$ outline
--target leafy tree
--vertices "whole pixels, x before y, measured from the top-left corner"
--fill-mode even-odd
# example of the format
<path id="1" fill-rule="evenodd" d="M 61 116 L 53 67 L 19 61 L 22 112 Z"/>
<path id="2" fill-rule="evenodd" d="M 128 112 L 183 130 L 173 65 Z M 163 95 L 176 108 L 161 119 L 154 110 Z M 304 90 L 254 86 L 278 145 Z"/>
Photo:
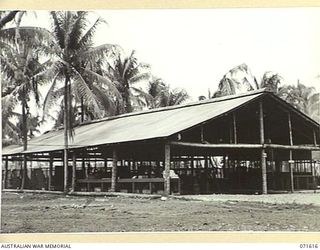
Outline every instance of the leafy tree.
<path id="1" fill-rule="evenodd" d="M 29 111 L 29 105 L 30 97 L 33 96 L 37 104 L 39 104 L 39 96 L 38 85 L 43 83 L 45 79 L 41 77 L 41 74 L 50 63 L 49 61 L 41 61 L 40 58 L 42 53 L 41 50 L 49 35 L 48 31 L 44 29 L 32 27 L 18 27 L 4 29 L 0 30 L 0 45 L 2 48 L 0 52 L 0 59 L 2 79 L 2 106 L 3 104 L 2 114 L 7 124 L 4 130 L 4 136 L 6 137 L 13 138 L 13 142 L 17 142 L 17 136 L 12 135 L 15 133 L 22 136 L 24 149 L 25 151 L 27 148 L 28 133 L 27 126 Z M 13 111 L 17 104 L 21 105 L 21 121 L 22 119 L 21 131 L 14 127 L 16 126 L 8 119 L 13 116 L 17 117 L 19 115 Z"/>
<path id="2" fill-rule="evenodd" d="M 176 88 L 171 90 L 170 86 L 165 84 L 161 78 L 153 78 L 149 83 L 147 92 L 148 94 L 147 98 L 147 102 L 151 108 L 164 107 L 169 106 L 178 105 L 184 102 L 189 99 L 189 96 L 187 92 L 183 89 Z"/>
<path id="3" fill-rule="evenodd" d="M 0 55 L 1 73 L 4 77 L 5 89 L 2 93 L 3 102 L 4 106 L 8 105 L 8 110 L 2 113 L 8 112 L 5 115 L 7 123 L 4 128 L 5 137 L 9 140 L 5 143 L 10 143 L 19 139 L 14 134 L 16 131 L 22 138 L 24 151 L 27 150 L 28 132 L 28 127 L 31 121 L 30 119 L 29 106 L 30 96 L 33 95 L 37 104 L 39 104 L 39 98 L 38 85 L 43 83 L 42 73 L 48 65 L 48 62 L 40 59 L 45 42 L 50 41 L 48 31 L 44 29 L 32 27 L 20 27 L 21 19 L 25 12 L 19 12 L 15 28 L 10 28 L 0 29 L 0 44 L 1 48 Z M 20 125 L 18 126 L 11 122 L 9 118 L 18 114 L 13 112 L 13 108 L 16 103 L 20 103 L 22 109 L 20 119 Z M 27 160 L 24 154 L 23 167 L 23 176 L 21 186 L 22 190 L 25 186 L 27 164 Z M 14 140 L 10 141 L 10 137 Z"/>
<path id="4" fill-rule="evenodd" d="M 249 68 L 246 64 L 242 64 L 232 69 L 225 74 L 219 83 L 218 88 L 218 89 L 213 95 L 213 97 L 216 97 L 236 94 L 241 93 L 248 91 L 254 90 L 259 88 L 259 86 L 256 79 L 252 74 Z"/>
<path id="5" fill-rule="evenodd" d="M 69 138 L 72 137 L 73 117 L 72 109 L 76 102 L 88 105 L 94 109 L 96 118 L 105 117 L 105 104 L 108 103 L 109 93 L 120 96 L 113 82 L 97 73 L 97 69 L 101 66 L 102 59 L 111 56 L 116 48 L 114 45 L 106 44 L 98 46 L 94 46 L 93 39 L 96 29 L 100 24 L 104 22 L 101 18 L 97 18 L 91 26 L 88 19 L 88 12 L 82 11 L 75 12 L 54 11 L 50 12 L 53 23 L 53 34 L 55 42 L 47 53 L 55 55 L 55 61 L 52 67 L 46 71 L 47 76 L 53 79 L 52 84 L 46 96 L 44 103 L 44 114 L 46 115 L 51 107 L 57 102 L 60 97 L 63 97 L 64 141 L 64 166 L 66 167 L 68 163 L 68 150 Z M 96 90 L 100 90 L 98 95 Z M 63 86 L 58 85 L 62 82 Z M 64 189 L 67 190 L 66 184 Z"/>
<path id="6" fill-rule="evenodd" d="M 256 79 L 251 73 L 247 66 L 244 64 L 230 70 L 223 78 L 218 86 L 218 90 L 214 93 L 213 97 L 217 97 L 222 96 L 236 94 L 256 89 L 263 88 L 273 92 L 281 98 L 292 105 L 296 108 L 308 115 L 312 118 L 318 121 L 320 120 L 319 107 L 319 93 L 317 93 L 313 87 L 308 87 L 302 84 L 298 81 L 297 86 L 293 85 L 287 85 L 281 86 L 283 79 L 278 73 L 267 71 L 263 76 L 260 84 L 257 84 Z"/>
<path id="7" fill-rule="evenodd" d="M 278 89 L 277 95 L 286 101 L 299 110 L 308 115 L 315 120 L 319 122 L 320 122 L 320 111 L 319 107 L 320 107 L 319 97 L 320 93 L 317 93 L 314 87 L 308 87 L 298 81 L 298 82 L 297 86 L 291 85 L 286 85 Z"/>
<path id="8" fill-rule="evenodd" d="M 265 88 L 272 92 L 277 93 L 279 89 L 281 83 L 283 79 L 279 74 L 270 71 L 266 71 L 268 72 L 265 72 L 262 79 L 260 84 L 260 88 Z"/>
<path id="9" fill-rule="evenodd" d="M 136 85 L 142 82 L 150 79 L 150 65 L 143 63 L 139 63 L 134 51 L 133 50 L 129 57 L 125 57 L 120 52 L 112 63 L 108 63 L 108 66 L 103 75 L 109 78 L 114 84 L 121 95 L 121 99 L 116 101 L 117 109 L 117 113 L 128 113 L 134 111 L 135 108 L 137 108 L 143 104 L 141 98 L 146 96 L 144 91 Z M 120 102 L 122 98 L 123 102 Z"/>

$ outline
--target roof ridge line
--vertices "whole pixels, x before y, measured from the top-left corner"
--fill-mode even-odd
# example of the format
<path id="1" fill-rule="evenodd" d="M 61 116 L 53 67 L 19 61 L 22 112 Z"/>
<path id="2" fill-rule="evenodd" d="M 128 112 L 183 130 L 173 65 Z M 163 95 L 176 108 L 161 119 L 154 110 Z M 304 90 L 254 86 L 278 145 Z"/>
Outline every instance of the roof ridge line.
<path id="1" fill-rule="evenodd" d="M 234 95 L 230 95 L 214 98 L 209 99 L 207 100 L 190 102 L 190 103 L 176 105 L 145 110 L 143 111 L 139 111 L 128 113 L 102 118 L 102 119 L 85 122 L 75 127 L 77 127 L 102 122 L 117 119 L 134 116 L 165 111 L 170 110 L 183 108 L 200 105 L 207 104 L 224 101 L 234 99 L 241 98 L 247 96 L 249 96 L 261 93 L 272 93 L 265 88 L 264 88 L 256 90 L 250 91 L 243 93 Z"/>

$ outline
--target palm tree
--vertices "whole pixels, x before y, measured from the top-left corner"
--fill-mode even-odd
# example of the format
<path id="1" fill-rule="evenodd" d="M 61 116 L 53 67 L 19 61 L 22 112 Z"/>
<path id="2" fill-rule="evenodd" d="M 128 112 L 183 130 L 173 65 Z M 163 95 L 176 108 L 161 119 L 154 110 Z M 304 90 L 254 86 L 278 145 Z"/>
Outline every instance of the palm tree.
<path id="1" fill-rule="evenodd" d="M 320 123 L 320 93 L 313 93 L 309 98 L 307 102 L 307 111 L 306 113 L 313 119 L 319 123 Z"/>
<path id="2" fill-rule="evenodd" d="M 25 120 L 21 114 L 15 111 L 15 109 L 19 103 L 16 97 L 15 99 L 10 93 L 6 95 L 2 96 L 1 100 L 2 112 L 2 145 L 7 146 L 13 144 L 20 144 L 25 142 L 21 141 L 24 139 L 22 132 L 24 129 L 25 124 L 24 123 Z M 40 123 L 39 117 L 29 114 L 27 117 L 27 125 L 26 123 L 27 131 L 27 137 L 32 138 L 35 132 L 39 132 L 38 127 Z M 3 80 L 2 84 L 6 85 Z"/>
<path id="3" fill-rule="evenodd" d="M 122 53 L 118 53 L 117 57 L 112 63 L 108 63 L 108 66 L 103 75 L 111 80 L 117 88 L 119 93 L 121 93 L 121 97 L 124 103 L 117 102 L 118 109 L 117 113 L 128 113 L 134 111 L 134 108 L 139 106 L 143 104 L 141 101 L 141 97 L 144 97 L 146 93 L 142 89 L 138 87 L 138 83 L 149 80 L 150 76 L 150 65 L 143 63 L 139 63 L 134 50 L 129 57 L 123 57 Z"/>
<path id="4" fill-rule="evenodd" d="M 187 92 L 183 89 L 176 88 L 172 90 L 168 84 L 167 86 L 161 78 L 152 77 L 154 78 L 149 82 L 147 93 L 148 95 L 146 100 L 149 105 L 150 108 L 164 107 L 169 106 L 178 105 L 188 100 L 189 96 Z"/>
<path id="5" fill-rule="evenodd" d="M 220 82 L 218 89 L 214 94 L 213 97 L 217 97 L 222 96 L 236 94 L 252 90 L 254 89 L 265 88 L 273 92 L 278 96 L 298 109 L 308 115 L 312 118 L 318 121 L 320 120 L 319 101 L 319 93 L 316 93 L 315 88 L 306 86 L 302 84 L 298 81 L 297 86 L 293 85 L 288 85 L 280 86 L 283 80 L 283 79 L 278 73 L 267 71 L 263 76 L 260 84 L 258 84 L 253 76 L 247 66 L 244 64 L 234 68 L 227 73 Z M 247 79 L 253 79 L 253 84 L 250 84 L 250 81 Z"/>
<path id="6" fill-rule="evenodd" d="M 95 71 L 100 67 L 101 62 L 105 57 L 109 57 L 115 50 L 117 46 L 106 44 L 95 47 L 93 45 L 93 38 L 96 28 L 104 21 L 98 17 L 95 22 L 88 28 L 90 24 L 88 20 L 88 12 L 83 11 L 73 12 L 54 11 L 50 13 L 53 23 L 53 35 L 55 39 L 55 43 L 51 48 L 50 53 L 54 54 L 56 59 L 52 67 L 47 72 L 47 76 L 51 76 L 53 80 L 44 102 L 44 116 L 60 96 L 63 96 L 64 142 L 64 156 L 65 176 L 64 191 L 67 191 L 67 185 L 66 181 L 68 160 L 68 150 L 69 138 L 72 137 L 72 118 L 73 114 L 70 112 L 74 103 L 78 101 L 91 105 L 94 109 L 97 118 L 103 117 L 105 114 L 103 106 L 111 93 L 116 96 L 120 96 L 119 92 L 112 82 L 107 78 L 100 75 Z M 97 94 L 95 90 L 104 88 L 104 91 Z M 58 86 L 62 81 L 64 86 Z M 105 102 L 101 101 L 103 97 Z"/>
<path id="7" fill-rule="evenodd" d="M 18 117 L 19 115 L 18 113 L 14 112 L 14 110 L 17 104 L 17 100 L 10 95 L 5 95 L 1 97 L 2 117 L 2 145 L 5 146 L 13 144 L 20 144 L 21 135 L 21 131 L 19 127 L 11 120 Z M 4 82 L 2 79 L 2 86 L 4 86 Z"/>
<path id="8" fill-rule="evenodd" d="M 283 80 L 283 78 L 277 73 L 269 71 L 266 71 L 263 76 L 259 87 L 261 88 L 265 88 L 272 92 L 277 93 L 279 89 L 280 85 Z"/>
<path id="9" fill-rule="evenodd" d="M 19 38 L 16 37 L 17 33 L 15 28 L 4 29 L 0 30 L 0 44 L 2 48 L 0 55 L 1 70 L 3 75 L 2 92 L 3 104 L 11 106 L 19 103 L 21 104 L 23 125 L 23 140 L 24 150 L 27 150 L 27 117 L 29 113 L 29 106 L 30 96 L 33 95 L 37 104 L 39 104 L 39 96 L 38 85 L 43 83 L 45 79 L 41 77 L 41 74 L 50 63 L 49 61 L 40 62 L 41 50 L 44 40 L 49 34 L 46 30 L 38 28 L 19 27 Z M 10 107 L 8 110 L 12 110 Z"/>
<path id="10" fill-rule="evenodd" d="M 319 111 L 320 113 L 319 105 L 320 107 L 319 96 L 320 94 L 316 92 L 315 88 L 313 87 L 308 87 L 298 81 L 297 86 L 291 85 L 286 85 L 280 88 L 277 95 L 286 101 L 299 110 L 308 115 L 315 120 L 319 122 L 320 120 L 320 116 Z"/>
<path id="11" fill-rule="evenodd" d="M 39 98 L 38 85 L 43 83 L 45 79 L 40 75 L 50 63 L 49 61 L 42 61 L 40 58 L 42 54 L 42 50 L 45 45 L 45 41 L 50 41 L 48 31 L 44 29 L 33 27 L 20 27 L 20 24 L 22 15 L 20 13 L 16 28 L 0 29 L 0 44 L 1 48 L 0 56 L 1 72 L 3 79 L 2 104 L 9 109 L 3 112 L 6 123 L 4 132 L 6 132 L 8 137 L 12 136 L 16 142 L 18 137 L 13 135 L 16 131 L 22 138 L 24 151 L 27 150 L 28 132 L 28 116 L 30 116 L 29 107 L 30 96 L 34 96 L 36 104 L 39 104 Z M 12 111 L 17 103 L 21 104 L 22 111 L 20 117 L 19 117 L 21 126 L 17 126 L 8 119 L 14 115 L 20 116 Z M 23 175 L 21 187 L 23 189 L 24 188 L 27 163 L 25 155 L 24 157 L 23 166 Z"/>
<path id="12" fill-rule="evenodd" d="M 213 94 L 213 97 L 217 97 L 222 96 L 235 94 L 242 93 L 248 91 L 254 90 L 259 88 L 259 86 L 256 79 L 252 74 L 250 69 L 249 68 L 246 64 L 242 64 L 236 67 L 235 67 L 226 73 L 221 80 L 218 86 L 218 90 Z"/>

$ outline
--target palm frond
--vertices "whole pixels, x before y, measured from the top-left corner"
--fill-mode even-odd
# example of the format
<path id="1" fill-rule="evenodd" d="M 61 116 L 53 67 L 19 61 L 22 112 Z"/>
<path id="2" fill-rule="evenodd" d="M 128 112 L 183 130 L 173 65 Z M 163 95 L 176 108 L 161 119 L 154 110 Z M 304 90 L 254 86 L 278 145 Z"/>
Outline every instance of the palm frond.
<path id="1" fill-rule="evenodd" d="M 78 11 L 76 15 L 74 15 L 75 20 L 73 24 L 72 22 L 71 29 L 71 31 L 68 36 L 69 38 L 68 43 L 68 47 L 73 50 L 77 50 L 81 48 L 80 40 L 83 32 L 86 29 L 87 25 L 87 19 L 86 21 L 87 12 L 83 11 Z"/>
<path id="2" fill-rule="evenodd" d="M 19 11 L 10 11 L 9 13 L 5 13 L 5 15 L 2 15 L 0 19 L 0 30 L 8 23 L 12 21 L 12 19 L 13 21 L 16 15 Z"/>
<path id="3" fill-rule="evenodd" d="M 149 106 L 153 104 L 154 102 L 154 97 L 150 94 L 146 92 L 139 88 L 133 87 L 130 88 L 138 94 L 138 96 L 137 97 L 144 100 L 146 102 L 143 102 L 144 104 Z"/>
<path id="4" fill-rule="evenodd" d="M 89 87 L 88 84 L 79 72 L 75 69 L 73 69 L 73 70 L 76 75 L 75 80 L 73 83 L 77 88 L 80 95 L 86 102 L 86 103 L 90 103 L 93 105 L 95 112 L 99 115 L 97 116 L 102 116 L 102 113 L 99 107 L 96 97 L 92 91 Z"/>
<path id="5" fill-rule="evenodd" d="M 123 65 L 122 76 L 120 76 L 124 79 L 126 75 L 129 71 L 129 69 L 133 69 L 136 65 L 135 66 L 136 60 L 135 56 L 135 52 L 134 50 L 132 51 L 130 56 L 124 60 Z"/>
<path id="6" fill-rule="evenodd" d="M 93 85 L 92 88 L 92 90 L 99 101 L 99 105 L 100 103 L 102 107 L 101 108 L 105 111 L 107 115 L 115 115 L 116 113 L 116 104 L 114 99 L 112 93 L 102 88 L 97 85 Z"/>
<path id="7" fill-rule="evenodd" d="M 2 121 L 6 121 L 10 116 L 11 118 L 12 113 L 14 109 L 17 104 L 17 100 L 16 97 L 10 94 L 1 98 L 2 114 Z"/>
<path id="8" fill-rule="evenodd" d="M 97 28 L 100 24 L 105 23 L 105 21 L 99 17 L 93 24 L 85 34 L 80 38 L 78 44 L 79 44 L 79 48 L 80 47 L 86 46 L 89 42 L 91 45 L 92 41 L 92 40 Z"/>
<path id="9" fill-rule="evenodd" d="M 89 61 L 89 60 L 93 62 L 100 60 L 102 59 L 100 58 L 106 58 L 111 57 L 115 54 L 116 54 L 119 46 L 118 45 L 110 44 L 105 44 L 95 47 L 89 49 L 79 53 L 79 57 L 82 57 Z"/>
<path id="10" fill-rule="evenodd" d="M 142 81 L 147 81 L 149 80 L 151 76 L 149 72 L 145 72 L 147 73 L 141 73 L 137 75 L 136 75 L 129 79 L 129 83 L 132 84 Z"/>
<path id="11" fill-rule="evenodd" d="M 97 73 L 87 69 L 84 69 L 85 73 L 93 78 L 97 83 L 101 83 L 105 84 L 109 91 L 116 96 L 117 99 L 121 100 L 122 98 L 121 94 L 116 87 L 115 83 L 111 81 L 107 78 L 98 74 Z"/>
<path id="12" fill-rule="evenodd" d="M 51 85 L 48 91 L 44 100 L 43 107 L 43 115 L 42 120 L 44 120 L 44 117 L 48 115 L 46 114 L 50 114 L 49 113 L 50 108 L 55 104 L 57 100 L 60 96 L 57 96 L 56 93 L 55 88 L 56 90 L 57 81 L 59 74 L 58 72 L 54 77 Z"/>
<path id="13" fill-rule="evenodd" d="M 10 121 L 7 121 L 7 122 L 3 128 L 3 134 L 2 136 L 10 141 L 10 144 L 19 144 L 21 141 L 21 132 L 20 128 Z"/>
<path id="14" fill-rule="evenodd" d="M 62 28 L 62 19 L 61 14 L 60 12 L 52 11 L 51 10 L 50 14 L 53 20 L 54 27 L 54 34 L 57 41 L 61 49 L 65 48 L 65 34 Z"/>
<path id="15" fill-rule="evenodd" d="M 26 27 L 21 27 L 19 28 L 20 40 L 21 44 L 23 44 L 28 43 L 29 47 L 33 45 L 34 49 L 35 48 L 41 44 L 46 43 L 48 46 L 48 44 L 52 44 L 54 40 L 54 38 L 51 33 L 47 29 L 38 27 L 30 27 L 24 26 Z M 16 29 L 17 28 L 8 28 L 0 30 L 0 40 L 12 43 L 15 43 Z"/>

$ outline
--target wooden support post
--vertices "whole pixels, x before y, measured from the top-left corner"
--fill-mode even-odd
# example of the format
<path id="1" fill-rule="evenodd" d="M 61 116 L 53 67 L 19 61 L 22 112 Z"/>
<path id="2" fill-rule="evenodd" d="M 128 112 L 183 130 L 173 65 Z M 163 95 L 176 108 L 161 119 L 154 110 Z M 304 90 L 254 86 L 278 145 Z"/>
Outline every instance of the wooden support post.
<path id="1" fill-rule="evenodd" d="M 107 164 L 108 166 L 107 161 L 107 157 L 104 157 L 104 170 L 107 175 Z"/>
<path id="2" fill-rule="evenodd" d="M 313 132 L 313 136 L 314 146 L 318 146 L 317 145 L 316 132 L 314 128 Z"/>
<path id="3" fill-rule="evenodd" d="M 194 175 L 194 158 L 192 155 L 191 166 L 191 174 L 193 178 Z"/>
<path id="4" fill-rule="evenodd" d="M 223 178 L 226 178 L 226 171 L 229 171 L 225 169 L 229 169 L 228 161 L 230 161 L 228 159 L 229 157 L 225 155 L 224 157 L 223 172 Z"/>
<path id="5" fill-rule="evenodd" d="M 117 160 L 118 162 L 117 156 L 117 152 L 115 148 L 113 151 L 113 158 L 112 156 L 113 160 L 112 170 L 111 185 L 111 192 L 116 192 L 117 188 Z"/>
<path id="6" fill-rule="evenodd" d="M 5 156 L 5 165 L 4 180 L 4 186 L 3 186 L 5 190 L 7 188 L 8 176 L 8 156 Z"/>
<path id="7" fill-rule="evenodd" d="M 312 158 L 310 161 L 312 173 L 312 181 L 314 192 L 316 192 L 317 186 L 316 179 L 315 162 L 314 164 Z"/>
<path id="8" fill-rule="evenodd" d="M 200 130 L 200 141 L 203 142 L 204 142 L 204 130 L 203 125 L 201 125 Z"/>
<path id="9" fill-rule="evenodd" d="M 209 191 L 209 185 L 208 170 L 208 163 L 209 157 L 207 156 L 205 156 L 205 176 L 206 186 L 206 190 L 205 190 L 207 194 Z"/>
<path id="10" fill-rule="evenodd" d="M 48 188 L 49 192 L 51 190 L 52 182 L 52 178 L 53 162 L 53 157 L 51 154 L 50 158 L 49 167 L 48 182 Z"/>
<path id="11" fill-rule="evenodd" d="M 165 196 L 171 195 L 170 194 L 170 163 L 171 159 L 170 154 L 170 145 L 166 144 L 165 143 L 165 148 L 164 163 L 165 167 L 164 174 L 164 180 L 165 178 L 164 184 L 164 188 L 165 188 L 164 192 Z"/>
<path id="12" fill-rule="evenodd" d="M 85 159 L 86 158 L 82 157 L 82 171 L 84 175 L 84 178 L 87 178 L 88 177 L 87 174 L 85 163 Z"/>
<path id="13" fill-rule="evenodd" d="M 292 150 L 289 150 L 289 159 L 288 163 L 289 162 L 290 178 L 290 182 L 291 192 L 294 192 L 294 177 L 293 172 L 294 166 L 294 162 L 292 158 Z"/>
<path id="14" fill-rule="evenodd" d="M 232 135 L 233 133 L 233 125 L 231 119 L 229 122 L 229 143 L 232 144 L 233 142 L 232 138 L 233 139 L 232 137 L 234 136 Z"/>
<path id="15" fill-rule="evenodd" d="M 262 179 L 262 194 L 267 194 L 267 178 L 266 159 L 266 153 L 264 147 L 261 151 L 261 161 Z M 259 112 L 260 130 L 260 142 L 263 147 L 264 144 L 264 123 L 263 110 L 263 106 L 262 99 L 259 103 Z"/>
<path id="16" fill-rule="evenodd" d="M 76 186 L 76 156 L 75 152 L 73 152 L 72 159 L 73 160 L 72 163 L 72 187 L 71 191 L 74 192 L 75 192 Z"/>
<path id="17" fill-rule="evenodd" d="M 27 157 L 25 153 L 23 156 L 23 163 L 22 176 L 22 180 L 20 189 L 22 190 L 26 188 L 26 184 L 27 172 Z"/>
<path id="18" fill-rule="evenodd" d="M 232 113 L 233 123 L 233 134 L 234 144 L 237 144 L 238 140 L 237 139 L 237 127 L 236 120 L 236 116 L 235 112 Z"/>
<path id="19" fill-rule="evenodd" d="M 63 189 L 64 193 L 67 193 L 68 191 L 68 149 L 64 149 L 63 158 L 64 174 L 64 182 Z"/>
<path id="20" fill-rule="evenodd" d="M 292 150 L 289 150 L 289 161 L 290 176 L 291 192 L 294 192 L 294 182 L 293 169 L 294 167 L 293 154 Z M 289 136 L 289 140 L 290 146 L 293 146 L 293 142 L 292 129 L 291 116 L 289 111 L 288 116 L 288 122 Z"/>

